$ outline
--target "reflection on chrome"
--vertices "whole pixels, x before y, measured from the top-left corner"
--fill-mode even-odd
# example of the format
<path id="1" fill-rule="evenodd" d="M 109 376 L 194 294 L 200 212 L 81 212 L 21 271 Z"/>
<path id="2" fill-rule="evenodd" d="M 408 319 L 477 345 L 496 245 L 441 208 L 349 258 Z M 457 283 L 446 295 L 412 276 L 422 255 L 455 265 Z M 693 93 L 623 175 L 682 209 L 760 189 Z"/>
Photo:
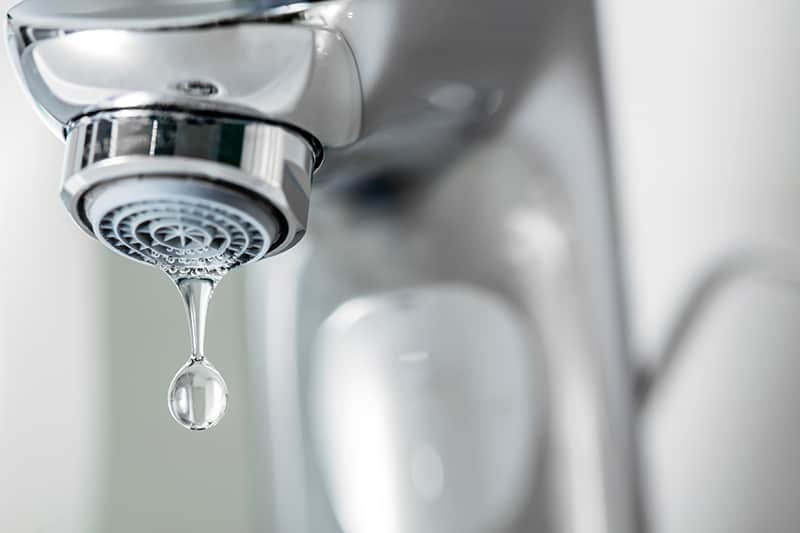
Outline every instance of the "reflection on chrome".
<path id="1" fill-rule="evenodd" d="M 312 419 L 317 429 L 315 446 L 336 513 L 347 532 L 360 533 L 377 530 L 394 532 L 503 531 L 522 517 L 541 442 L 540 395 L 536 358 L 515 313 L 494 296 L 468 286 L 431 286 L 351 300 L 334 312 L 320 330 L 313 356 Z M 347 315 L 358 306 L 371 309 L 354 321 L 342 321 L 340 313 Z"/>

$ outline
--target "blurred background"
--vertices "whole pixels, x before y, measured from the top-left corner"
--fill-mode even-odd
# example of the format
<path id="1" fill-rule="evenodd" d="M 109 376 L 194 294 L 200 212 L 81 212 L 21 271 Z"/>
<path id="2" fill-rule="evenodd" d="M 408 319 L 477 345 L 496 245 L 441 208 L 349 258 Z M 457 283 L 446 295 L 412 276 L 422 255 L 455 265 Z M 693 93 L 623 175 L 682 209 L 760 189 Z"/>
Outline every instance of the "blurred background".
<path id="1" fill-rule="evenodd" d="M 208 355 L 225 376 L 231 392 L 230 412 L 218 428 L 201 434 L 187 432 L 171 421 L 165 402 L 167 384 L 188 353 L 187 330 L 178 294 L 162 274 L 118 258 L 78 231 L 57 196 L 63 146 L 35 116 L 7 61 L 2 61 L 0 155 L 5 163 L 0 188 L 0 239 L 3 243 L 0 298 L 0 530 L 19 533 L 108 531 L 253 532 L 391 531 L 374 525 L 391 516 L 396 531 L 549 531 L 548 500 L 537 488 L 547 484 L 547 372 L 543 370 L 548 318 L 525 312 L 487 290 L 438 273 L 415 287 L 402 261 L 413 254 L 468 254 L 453 234 L 426 234 L 424 222 L 465 208 L 446 193 L 452 180 L 509 179 L 510 196 L 520 194 L 538 210 L 519 209 L 507 221 L 508 241 L 493 239 L 509 253 L 502 262 L 481 264 L 493 277 L 511 276 L 532 299 L 555 298 L 538 282 L 526 282 L 525 253 L 544 253 L 542 270 L 559 271 L 570 225 L 560 226 L 558 185 L 525 122 L 547 107 L 546 82 L 533 83 L 507 130 L 474 148 L 449 169 L 417 223 L 403 226 L 326 201 L 327 191 L 316 196 L 308 240 L 281 257 L 232 273 L 219 288 L 209 313 Z M 800 372 L 800 272 L 793 269 L 800 252 L 800 150 L 800 62 L 799 3 L 791 1 L 682 1 L 656 4 L 621 0 L 601 0 L 597 5 L 630 344 L 641 368 L 657 367 L 686 300 L 714 273 L 734 273 L 711 291 L 641 413 L 642 496 L 652 530 L 665 533 L 796 532 L 800 527 L 800 420 L 797 413 Z M 513 239 L 526 230 L 536 233 L 531 251 Z M 508 198 L 499 195 L 484 210 L 491 217 Z M 369 227 L 371 233 L 353 237 L 350 226 Z M 408 494 L 391 481 L 408 478 Z"/>

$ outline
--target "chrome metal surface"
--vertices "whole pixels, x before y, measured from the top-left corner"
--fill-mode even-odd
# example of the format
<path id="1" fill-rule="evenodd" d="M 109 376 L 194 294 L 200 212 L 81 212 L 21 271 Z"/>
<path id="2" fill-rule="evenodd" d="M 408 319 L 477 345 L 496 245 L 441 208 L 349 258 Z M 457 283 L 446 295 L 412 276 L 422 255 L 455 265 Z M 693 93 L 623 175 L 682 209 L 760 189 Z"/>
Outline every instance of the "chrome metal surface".
<path id="1" fill-rule="evenodd" d="M 361 123 L 361 93 L 357 67 L 351 50 L 340 32 L 311 24 L 288 24 L 271 21 L 313 4 L 307 3 L 291 8 L 258 2 L 227 2 L 150 6 L 116 4 L 103 10 L 104 3 L 53 3 L 48 1 L 28 0 L 9 11 L 7 36 L 18 73 L 48 123 L 57 133 L 78 117 L 100 110 L 163 107 L 220 113 L 289 124 L 312 133 L 326 146 L 339 147 L 357 140 Z M 194 91 L 185 88 L 203 85 L 208 90 Z M 240 68 L 244 65 L 257 65 L 257 68 Z"/>
<path id="2" fill-rule="evenodd" d="M 333 312 L 318 331 L 311 353 L 310 420 L 325 482 L 344 530 L 352 533 L 387 532 L 440 533 L 454 531 L 509 531 L 527 512 L 541 460 L 545 407 L 540 355 L 518 312 L 496 293 L 461 284 L 433 284 L 348 300 Z M 473 431 L 477 438 L 462 438 Z"/>
<path id="3" fill-rule="evenodd" d="M 227 20 L 235 20 L 258 13 L 263 13 L 269 16 L 284 16 L 302 11 L 322 0 L 258 0 L 243 2 L 224 0 L 183 1 L 167 0 L 144 0 L 136 3 L 126 0 L 38 0 L 34 2 L 22 2 L 13 8 L 15 15 L 38 27 L 58 28 L 73 25 L 79 28 L 91 27 L 95 21 L 101 21 L 105 24 L 118 24 L 122 27 L 130 29 L 156 29 L 176 26 L 213 24 Z"/>
<path id="4" fill-rule="evenodd" d="M 439 1 L 434 10 L 428 1 L 337 0 L 274 6 L 274 2 L 158 2 L 146 5 L 123 0 L 77 1 L 56 5 L 50 0 L 27 0 L 9 12 L 8 38 L 20 76 L 48 122 L 56 130 L 75 116 L 101 109 L 163 106 L 237 114 L 290 124 L 318 138 L 330 163 L 319 174 L 319 179 L 347 182 L 377 173 L 418 174 L 433 171 L 457 157 L 465 145 L 499 124 L 532 74 L 549 16 L 543 6 L 521 0 L 498 0 L 488 9 L 484 2 Z M 179 88 L 196 83 L 213 85 L 212 94 L 190 95 Z M 258 68 L 239 68 L 243 65 L 258 64 Z"/>
<path id="5" fill-rule="evenodd" d="M 271 2 L 158 3 L 143 5 L 109 0 L 97 3 L 74 1 L 56 5 L 49 0 L 27 0 L 8 12 L 7 36 L 12 57 L 25 87 L 50 126 L 68 136 L 68 178 L 64 183 L 64 196 L 74 216 L 80 216 L 77 203 L 89 180 L 107 178 L 113 171 L 122 175 L 178 172 L 177 166 L 189 172 L 232 181 L 255 181 L 248 177 L 189 161 L 127 158 L 105 163 L 108 172 L 82 168 L 85 121 L 109 112 L 154 114 L 161 122 L 184 121 L 185 112 L 229 123 L 236 120 L 281 124 L 304 133 L 316 144 L 318 165 L 323 152 L 329 164 L 318 172 L 318 179 L 343 185 L 378 174 L 425 175 L 455 160 L 466 145 L 497 125 L 529 76 L 538 36 L 529 23 L 541 9 L 519 0 L 503 0 L 488 10 L 478 2 L 444 4 L 420 22 L 416 4 L 351 0 L 297 3 Z M 272 203 L 305 203 L 284 190 L 285 198 Z M 289 219 L 289 245 L 300 234 Z M 306 207 L 292 205 L 291 210 L 298 211 L 302 230 Z M 184 139 L 176 143 L 208 143 L 202 139 Z M 477 33 L 488 36 L 489 42 L 474 37 Z"/>
<path id="6" fill-rule="evenodd" d="M 206 117 L 174 112 L 166 114 L 143 111 L 100 113 L 70 125 L 67 141 L 67 158 L 61 196 L 73 217 L 88 233 L 99 234 L 101 218 L 110 212 L 111 208 L 93 221 L 85 197 L 100 186 L 106 191 L 112 191 L 121 178 L 135 178 L 149 183 L 149 189 L 130 192 L 130 203 L 159 201 L 159 184 L 164 186 L 161 195 L 166 202 L 177 195 L 204 201 L 225 198 L 220 204 L 230 203 L 230 209 L 239 210 L 238 202 L 249 207 L 250 217 L 271 222 L 256 224 L 265 228 L 266 249 L 254 253 L 253 259 L 282 252 L 298 242 L 305 232 L 311 188 L 311 176 L 315 159 L 311 145 L 301 136 L 282 127 L 236 119 Z M 189 179 L 200 180 L 210 192 L 201 194 Z M 116 208 L 125 207 L 124 197 L 113 203 Z M 174 177 L 186 180 L 184 192 Z M 212 193 L 213 187 L 219 187 L 219 194 Z M 252 213 L 257 205 L 262 214 Z M 226 187 L 235 191 L 226 193 Z"/>

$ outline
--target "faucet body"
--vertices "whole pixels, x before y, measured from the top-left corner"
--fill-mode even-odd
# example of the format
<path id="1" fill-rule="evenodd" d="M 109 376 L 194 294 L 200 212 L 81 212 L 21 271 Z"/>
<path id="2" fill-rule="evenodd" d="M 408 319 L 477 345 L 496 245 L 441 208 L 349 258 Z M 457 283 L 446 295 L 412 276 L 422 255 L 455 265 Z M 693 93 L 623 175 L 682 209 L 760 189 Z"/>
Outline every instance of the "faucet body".
<path id="1" fill-rule="evenodd" d="M 533 55 L 532 32 L 527 20 L 535 20 L 534 9 L 521 2 L 506 0 L 487 11 L 476 3 L 441 5 L 420 22 L 415 4 L 394 2 L 228 2 L 185 4 L 164 2 L 148 5 L 71 1 L 55 6 L 48 1 L 28 0 L 8 12 L 8 39 L 17 70 L 44 119 L 57 134 L 65 136 L 68 145 L 62 196 L 74 219 L 89 232 L 95 232 L 83 211 L 84 194 L 100 184 L 130 175 L 171 175 L 183 169 L 189 176 L 222 181 L 262 198 L 277 210 L 282 236 L 274 241 L 267 256 L 277 254 L 297 243 L 305 232 L 312 171 L 326 158 L 329 162 L 316 179 L 350 180 L 379 173 L 418 174 L 446 163 L 456 155 L 471 130 L 487 129 L 529 73 L 525 66 Z M 503 35 L 487 47 L 476 35 Z"/>
<path id="2" fill-rule="evenodd" d="M 103 241 L 102 214 L 92 215 L 92 207 L 110 202 L 92 194 L 128 180 L 175 178 L 215 185 L 264 207 L 260 215 L 236 205 L 250 221 L 265 216 L 263 238 L 268 243 L 239 263 L 281 254 L 299 243 L 312 219 L 311 240 L 302 250 L 277 257 L 263 269 L 276 286 L 295 288 L 262 298 L 255 287 L 250 293 L 270 324 L 280 324 L 288 310 L 296 309 L 292 326 L 272 331 L 265 360 L 270 388 L 285 394 L 268 398 L 278 460 L 273 467 L 279 502 L 276 513 L 280 531 L 376 531 L 377 524 L 352 519 L 349 471 L 332 467 L 336 437 L 318 437 L 309 420 L 322 416 L 307 396 L 317 383 L 323 397 L 330 376 L 318 374 L 337 365 L 317 364 L 318 351 L 306 340 L 329 328 L 324 321 L 356 300 L 440 284 L 458 284 L 489 292 L 539 338 L 531 352 L 547 384 L 535 393 L 522 389 L 515 401 L 536 402 L 538 440 L 521 436 L 517 456 L 536 455 L 540 459 L 520 462 L 534 481 L 519 486 L 525 497 L 497 507 L 508 520 L 486 522 L 499 531 L 634 533 L 642 530 L 630 377 L 611 196 L 610 162 L 592 1 L 344 0 L 302 2 L 112 2 L 27 0 L 10 11 L 7 36 L 19 75 L 45 121 L 68 146 L 61 195 L 77 224 Z M 406 531 L 464 531 L 423 517 Z M 322 281 L 332 287 L 323 300 L 301 290 Z M 311 508 L 327 520 L 322 524 L 297 517 Z M 300 309 L 316 305 L 327 312 L 305 320 Z M 298 471 L 308 472 L 302 487 L 290 481 Z M 139 196 L 137 201 L 159 194 L 156 185 Z M 211 194 L 204 202 L 223 202 Z"/>

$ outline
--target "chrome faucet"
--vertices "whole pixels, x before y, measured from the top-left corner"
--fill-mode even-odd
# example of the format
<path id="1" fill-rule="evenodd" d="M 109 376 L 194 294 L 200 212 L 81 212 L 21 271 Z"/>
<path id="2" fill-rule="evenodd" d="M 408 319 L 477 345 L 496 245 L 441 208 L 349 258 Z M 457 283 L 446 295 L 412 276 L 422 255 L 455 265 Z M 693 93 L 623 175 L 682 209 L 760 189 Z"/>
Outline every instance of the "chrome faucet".
<path id="1" fill-rule="evenodd" d="M 20 77 L 44 121 L 67 143 L 61 197 L 77 225 L 120 255 L 176 273 L 211 274 L 287 252 L 301 241 L 312 219 L 310 244 L 263 267 L 281 283 L 312 286 L 326 275 L 336 289 L 322 303 L 315 295 L 294 295 L 283 309 L 317 304 L 327 312 L 275 334 L 294 338 L 296 366 L 268 358 L 269 378 L 295 383 L 286 398 L 271 405 L 283 460 L 273 468 L 278 479 L 289 480 L 302 467 L 307 474 L 303 489 L 277 496 L 296 500 L 276 510 L 279 531 L 414 531 L 530 531 L 628 533 L 644 531 L 634 410 L 632 365 L 627 345 L 611 194 L 610 165 L 593 1 L 382 0 L 169 2 L 26 0 L 9 11 L 7 39 Z M 341 363 L 351 331 L 380 332 L 384 318 L 396 326 L 406 320 L 397 308 L 434 321 L 459 308 L 466 324 L 504 323 L 513 314 L 523 329 L 537 332 L 530 354 L 547 386 L 521 379 L 509 401 L 533 404 L 510 428 L 531 424 L 514 447 L 468 446 L 477 472 L 491 454 L 509 454 L 510 471 L 524 471 L 527 481 L 502 494 L 499 504 L 465 524 L 454 518 L 458 507 L 418 506 L 395 485 L 380 494 L 386 513 L 357 510 L 374 477 L 355 473 L 352 434 L 343 434 L 335 413 L 345 413 L 355 431 L 366 415 L 334 392 L 355 370 Z M 417 446 L 413 454 L 422 499 L 440 497 L 448 459 L 435 447 Z M 398 431 L 421 431 L 405 411 L 387 409 L 377 414 Z M 496 357 L 498 377 L 534 372 L 517 357 Z M 491 373 L 492 344 L 473 339 L 486 352 L 469 360 Z M 389 370 L 365 364 L 358 375 L 380 384 Z M 300 498 L 302 511 L 330 517 L 322 526 L 293 516 Z M 356 309 L 360 321 L 377 313 L 376 325 L 341 329 Z M 362 400 L 393 406 L 398 398 L 383 390 Z M 431 354 L 409 345 L 402 361 L 426 361 Z M 178 243 L 165 237 L 179 218 L 186 238 Z M 484 334 L 512 352 L 519 343 L 490 332 Z M 466 500 L 476 506 L 489 496 L 476 487 Z M 416 325 L 406 328 L 407 337 L 434 335 Z M 477 287 L 479 293 L 448 292 L 447 287 Z M 436 334 L 462 337 L 452 323 Z M 474 435 L 459 433 L 451 444 L 470 443 Z M 368 450 L 377 453 L 392 443 L 372 441 Z M 443 407 L 437 422 L 457 416 Z M 376 346 L 390 338 L 374 332 Z M 473 307 L 495 314 L 466 313 Z"/>

